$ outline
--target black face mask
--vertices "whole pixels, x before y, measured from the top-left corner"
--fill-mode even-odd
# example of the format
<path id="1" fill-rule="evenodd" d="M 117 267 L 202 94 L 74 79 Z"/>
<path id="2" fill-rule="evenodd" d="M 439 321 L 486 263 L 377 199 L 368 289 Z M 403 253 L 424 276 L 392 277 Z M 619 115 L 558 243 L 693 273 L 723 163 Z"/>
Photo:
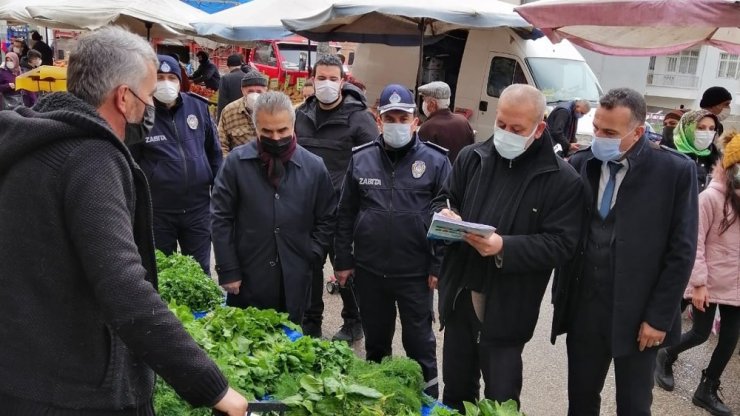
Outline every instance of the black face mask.
<path id="1" fill-rule="evenodd" d="M 154 125 L 155 119 L 155 107 L 145 103 L 145 110 L 141 121 L 137 123 L 126 122 L 124 144 L 128 146 L 134 145 L 143 142 L 147 134 L 150 132 Z"/>
<path id="2" fill-rule="evenodd" d="M 267 153 L 274 157 L 279 157 L 285 153 L 290 147 L 293 137 L 292 135 L 290 136 L 283 137 L 278 140 L 273 140 L 267 137 L 260 136 L 260 142 L 263 150 Z"/>
<path id="3" fill-rule="evenodd" d="M 662 133 L 662 139 L 661 144 L 665 145 L 669 145 L 673 143 L 674 142 L 673 135 L 675 127 L 674 127 L 667 126 L 663 128 Z"/>

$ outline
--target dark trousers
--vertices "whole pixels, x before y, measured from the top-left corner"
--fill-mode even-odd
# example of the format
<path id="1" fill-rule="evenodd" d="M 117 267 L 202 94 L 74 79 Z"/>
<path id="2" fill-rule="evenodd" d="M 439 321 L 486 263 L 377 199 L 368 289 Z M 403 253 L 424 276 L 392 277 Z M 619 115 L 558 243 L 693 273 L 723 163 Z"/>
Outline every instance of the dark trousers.
<path id="1" fill-rule="evenodd" d="M 519 403 L 522 386 L 522 352 L 525 345 L 507 346 L 484 345 L 479 343 L 481 324 L 474 312 L 470 291 L 465 291 L 460 293 L 455 303 L 455 308 L 449 315 L 445 322 L 445 332 L 443 352 L 443 378 L 444 382 L 443 403 L 464 413 L 463 401 L 476 402 L 479 398 L 481 373 L 485 384 L 484 393 L 486 398 L 502 402 L 512 399 Z"/>
<path id="2" fill-rule="evenodd" d="M 165 254 L 170 255 L 176 251 L 179 243 L 182 254 L 191 256 L 199 263 L 206 274 L 210 276 L 211 238 L 211 223 L 210 208 L 208 206 L 197 210 L 180 213 L 160 212 L 154 211 L 153 223 L 155 246 Z"/>
<path id="3" fill-rule="evenodd" d="M 600 415 L 601 394 L 611 361 L 614 360 L 616 389 L 617 414 L 634 416 L 651 415 L 653 377 L 657 348 L 648 348 L 641 352 L 619 357 L 612 358 L 611 344 L 612 340 L 612 308 L 611 303 L 598 296 L 594 296 L 589 299 L 584 299 L 573 326 L 567 337 L 568 363 L 568 387 L 569 405 L 568 416 Z M 635 343 L 638 334 L 635 330 Z"/>
<path id="4" fill-rule="evenodd" d="M 379 362 L 385 357 L 392 356 L 392 344 L 396 323 L 396 304 L 398 308 L 402 330 L 402 343 L 407 356 L 420 364 L 427 386 L 426 392 L 436 398 L 438 394 L 436 350 L 436 339 L 432 329 L 433 311 L 433 294 L 428 285 L 428 275 L 411 278 L 385 278 L 358 267 L 355 271 L 355 288 L 358 299 L 365 338 L 366 358 L 371 361 Z"/>
<path id="5" fill-rule="evenodd" d="M 324 268 L 326 257 L 323 262 L 313 265 L 313 274 L 311 288 L 311 295 L 309 304 L 304 314 L 304 325 L 310 325 L 320 328 L 323 320 L 323 313 L 324 309 L 323 294 L 325 286 L 324 277 Z M 345 323 L 354 323 L 360 321 L 360 314 L 356 299 L 349 290 L 340 290 L 340 294 L 343 302 L 343 307 L 341 315 Z M 333 249 L 330 249 L 329 256 L 330 260 L 334 257 Z"/>
<path id="6" fill-rule="evenodd" d="M 740 335 L 740 307 L 728 305 L 719 305 L 721 323 L 718 341 L 706 370 L 707 377 L 718 381 L 732 356 Z M 682 334 L 679 344 L 666 349 L 670 358 L 675 359 L 680 353 L 703 343 L 708 339 L 713 325 L 717 304 L 712 304 L 702 312 L 692 306 L 693 312 L 693 325 L 690 331 Z"/>

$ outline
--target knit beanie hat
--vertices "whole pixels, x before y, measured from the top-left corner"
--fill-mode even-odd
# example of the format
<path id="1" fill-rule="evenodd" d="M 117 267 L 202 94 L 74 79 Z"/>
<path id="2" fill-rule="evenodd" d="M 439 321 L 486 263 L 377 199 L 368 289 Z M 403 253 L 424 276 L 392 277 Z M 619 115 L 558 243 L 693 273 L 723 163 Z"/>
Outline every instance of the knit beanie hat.
<path id="1" fill-rule="evenodd" d="M 740 132 L 735 132 L 733 133 L 729 133 L 729 137 L 725 141 L 724 155 L 722 160 L 722 164 L 725 169 L 729 169 L 734 164 L 740 163 Z"/>
<path id="2" fill-rule="evenodd" d="M 182 80 L 182 76 L 181 69 L 178 63 L 175 59 L 168 55 L 157 55 L 159 62 L 157 73 L 170 73 L 176 75 L 181 82 Z"/>
<path id="3" fill-rule="evenodd" d="M 242 87 L 253 86 L 260 86 L 267 87 L 268 83 L 266 78 L 257 70 L 251 70 L 242 77 L 241 84 Z"/>
<path id="4" fill-rule="evenodd" d="M 700 102 L 700 108 L 709 108 L 715 106 L 724 102 L 732 100 L 732 96 L 730 92 L 726 89 L 722 87 L 716 86 L 707 89 L 704 93 Z"/>

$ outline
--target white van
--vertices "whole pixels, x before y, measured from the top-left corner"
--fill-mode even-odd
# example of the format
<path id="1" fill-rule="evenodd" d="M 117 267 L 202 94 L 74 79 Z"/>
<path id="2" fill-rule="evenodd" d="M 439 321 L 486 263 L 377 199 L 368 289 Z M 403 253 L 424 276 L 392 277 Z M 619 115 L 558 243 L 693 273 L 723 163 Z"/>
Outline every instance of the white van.
<path id="1" fill-rule="evenodd" d="M 535 86 L 546 95 L 549 108 L 577 98 L 590 100 L 594 109 L 602 92 L 597 79 L 579 52 L 567 40 L 554 45 L 545 37 L 534 40 L 527 39 L 527 33 L 508 28 L 500 28 L 492 30 L 457 30 L 438 37 L 424 46 L 424 57 L 422 69 L 422 84 L 433 81 L 445 81 L 452 89 L 451 109 L 467 115 L 476 133 L 477 140 L 486 140 L 493 134 L 496 108 L 501 91 L 511 83 L 525 83 Z M 378 44 L 358 44 L 351 74 L 366 85 L 369 103 L 376 103 L 383 87 L 390 83 L 398 83 L 413 88 L 416 82 L 419 65 L 419 47 L 394 47 Z M 578 134 L 584 139 L 591 137 L 593 116 L 593 111 L 579 120 Z"/>

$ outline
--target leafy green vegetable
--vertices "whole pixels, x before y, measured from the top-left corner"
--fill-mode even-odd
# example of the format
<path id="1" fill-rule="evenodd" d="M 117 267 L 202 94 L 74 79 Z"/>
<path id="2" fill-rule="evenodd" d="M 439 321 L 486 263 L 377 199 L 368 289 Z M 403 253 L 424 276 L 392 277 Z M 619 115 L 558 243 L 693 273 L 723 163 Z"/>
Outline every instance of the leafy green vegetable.
<path id="1" fill-rule="evenodd" d="M 503 403 L 499 403 L 488 399 L 484 399 L 475 404 L 468 402 L 464 402 L 465 414 L 467 416 L 523 416 L 523 413 L 520 412 L 515 401 L 509 400 Z M 443 407 L 436 407 L 431 411 L 430 416 L 455 416 L 460 414 L 457 410 L 451 409 L 447 409 Z"/>
<path id="2" fill-rule="evenodd" d="M 199 264 L 191 257 L 175 253 L 167 257 L 159 249 L 156 253 L 158 276 L 159 295 L 167 302 L 173 301 L 189 307 L 193 311 L 203 312 L 212 310 L 221 304 L 223 300 L 223 293 L 216 283 L 204 273 Z"/>

